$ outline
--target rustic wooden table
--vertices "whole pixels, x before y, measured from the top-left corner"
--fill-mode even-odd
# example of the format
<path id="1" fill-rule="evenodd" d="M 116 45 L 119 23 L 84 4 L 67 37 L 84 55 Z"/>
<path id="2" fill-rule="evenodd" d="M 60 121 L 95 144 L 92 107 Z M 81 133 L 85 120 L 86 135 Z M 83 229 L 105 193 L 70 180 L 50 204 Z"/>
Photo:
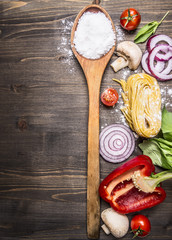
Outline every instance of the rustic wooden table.
<path id="1" fill-rule="evenodd" d="M 87 87 L 84 75 L 70 48 L 70 33 L 73 22 L 78 12 L 85 6 L 92 2 L 88 0 L 31 0 L 15 1 L 0 1 L 0 130 L 0 239 L 5 240 L 23 239 L 72 240 L 86 240 L 86 217 L 87 143 L 88 97 Z M 136 0 L 128 1 L 102 0 L 100 5 L 108 11 L 114 22 L 117 34 L 117 43 L 124 40 L 133 40 L 137 31 L 128 33 L 120 28 L 119 19 L 121 12 L 128 7 L 134 7 L 141 13 L 142 21 L 139 28 L 152 20 L 160 20 L 165 13 L 171 9 L 171 0 L 150 0 L 140 1 Z M 150 220 L 152 224 L 151 234 L 146 238 L 150 240 L 162 240 L 171 239 L 172 231 L 171 213 L 172 209 L 172 198 L 171 181 L 163 183 L 167 196 L 163 203 L 151 209 L 142 211 Z M 107 108 L 100 103 L 100 130 L 106 126 L 114 123 L 125 122 L 124 118 L 120 110 L 122 103 L 120 86 L 112 81 L 112 77 L 127 79 L 133 72 L 126 69 L 121 70 L 116 75 L 108 63 L 102 80 L 101 91 L 110 86 L 116 88 L 120 96 L 119 100 L 115 108 Z M 162 105 L 166 104 L 167 110 L 172 111 L 172 81 L 159 82 L 162 94 Z M 172 11 L 159 27 L 157 33 L 167 34 L 172 37 Z M 105 162 L 100 156 L 101 180 L 119 165 Z M 112 235 L 106 236 L 104 232 L 100 229 L 100 240 L 115 239 Z M 101 200 L 101 211 L 110 206 Z M 141 153 L 137 146 L 131 158 Z M 129 233 L 123 239 L 131 239 L 133 234 Z M 141 49 L 145 50 L 145 43 L 140 45 Z M 130 219 L 135 214 L 129 214 Z M 136 72 L 142 71 L 140 67 Z"/>

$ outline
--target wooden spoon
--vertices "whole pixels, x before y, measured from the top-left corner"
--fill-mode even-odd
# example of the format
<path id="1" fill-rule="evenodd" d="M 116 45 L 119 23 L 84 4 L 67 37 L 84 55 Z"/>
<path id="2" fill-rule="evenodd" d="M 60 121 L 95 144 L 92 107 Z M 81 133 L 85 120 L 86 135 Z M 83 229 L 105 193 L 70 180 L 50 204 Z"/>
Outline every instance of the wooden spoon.
<path id="1" fill-rule="evenodd" d="M 92 12 L 103 12 L 106 16 L 111 21 L 114 32 L 115 30 L 113 23 L 108 13 L 101 7 L 97 5 L 93 4 L 87 6 L 80 11 L 76 18 L 72 29 L 71 36 L 71 46 L 74 54 L 78 60 L 82 68 L 84 73 L 87 80 L 88 89 L 89 95 L 89 107 L 88 130 L 88 148 L 87 171 L 87 230 L 88 238 L 92 239 L 96 239 L 99 237 L 100 219 L 100 202 L 98 190 L 100 182 L 99 163 L 99 97 L 101 80 L 105 69 L 115 49 L 115 44 L 112 48 L 107 54 L 98 59 L 94 60 L 88 59 L 80 55 L 76 50 L 73 41 L 75 32 L 77 27 L 78 21 L 83 14 L 87 11 Z"/>

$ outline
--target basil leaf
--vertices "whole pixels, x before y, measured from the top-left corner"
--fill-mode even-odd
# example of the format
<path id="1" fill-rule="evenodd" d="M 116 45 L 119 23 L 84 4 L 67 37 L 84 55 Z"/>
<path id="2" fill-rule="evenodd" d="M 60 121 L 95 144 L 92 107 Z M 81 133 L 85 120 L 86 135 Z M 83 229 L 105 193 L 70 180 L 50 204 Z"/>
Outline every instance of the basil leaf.
<path id="1" fill-rule="evenodd" d="M 135 38 L 135 39 L 146 32 L 147 31 L 151 30 L 150 29 L 158 24 L 158 22 L 154 21 L 152 22 L 151 22 L 145 25 L 140 29 Z"/>
<path id="2" fill-rule="evenodd" d="M 150 36 L 154 33 L 155 33 L 155 32 L 157 28 L 162 22 L 168 14 L 170 12 L 168 11 L 161 20 L 160 22 L 154 21 L 147 24 L 140 29 L 136 36 L 134 40 L 135 43 L 141 43 L 147 40 L 149 37 Z"/>
<path id="3" fill-rule="evenodd" d="M 135 43 L 140 43 L 146 41 L 148 37 L 152 35 L 156 30 L 159 24 L 157 24 L 159 23 L 155 21 L 153 22 L 152 22 L 146 25 L 140 29 L 136 36 L 134 40 Z"/>
<path id="4" fill-rule="evenodd" d="M 144 42 L 155 32 L 153 28 L 152 30 L 142 35 L 138 38 L 135 40 L 133 41 L 136 43 L 143 43 Z"/>

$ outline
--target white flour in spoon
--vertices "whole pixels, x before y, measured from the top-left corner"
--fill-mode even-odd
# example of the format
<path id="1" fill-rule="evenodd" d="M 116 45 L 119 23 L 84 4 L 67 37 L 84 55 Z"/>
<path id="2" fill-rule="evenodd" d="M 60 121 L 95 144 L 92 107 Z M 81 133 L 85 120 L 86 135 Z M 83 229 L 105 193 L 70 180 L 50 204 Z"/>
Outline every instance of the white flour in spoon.
<path id="1" fill-rule="evenodd" d="M 104 13 L 100 12 L 95 13 L 91 12 L 85 12 L 79 20 L 77 28 L 75 32 L 74 39 L 74 44 L 77 52 L 81 55 L 89 59 L 98 59 L 104 55 L 112 48 L 115 43 L 115 34 L 112 27 L 111 21 L 106 17 Z"/>

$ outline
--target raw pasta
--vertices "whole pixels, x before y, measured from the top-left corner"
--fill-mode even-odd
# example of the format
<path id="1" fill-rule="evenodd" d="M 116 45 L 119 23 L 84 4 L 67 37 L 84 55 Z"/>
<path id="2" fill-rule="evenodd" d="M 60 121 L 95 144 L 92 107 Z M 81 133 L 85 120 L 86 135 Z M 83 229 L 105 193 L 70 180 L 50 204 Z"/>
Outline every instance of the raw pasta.
<path id="1" fill-rule="evenodd" d="M 161 95 L 159 86 L 156 79 L 145 73 L 141 73 L 139 74 L 135 74 L 130 76 L 127 81 L 122 80 L 112 79 L 121 84 L 123 90 L 122 97 L 125 105 L 121 109 L 128 123 L 132 130 L 136 132 L 140 136 L 150 138 L 156 136 L 160 130 L 161 126 Z"/>

